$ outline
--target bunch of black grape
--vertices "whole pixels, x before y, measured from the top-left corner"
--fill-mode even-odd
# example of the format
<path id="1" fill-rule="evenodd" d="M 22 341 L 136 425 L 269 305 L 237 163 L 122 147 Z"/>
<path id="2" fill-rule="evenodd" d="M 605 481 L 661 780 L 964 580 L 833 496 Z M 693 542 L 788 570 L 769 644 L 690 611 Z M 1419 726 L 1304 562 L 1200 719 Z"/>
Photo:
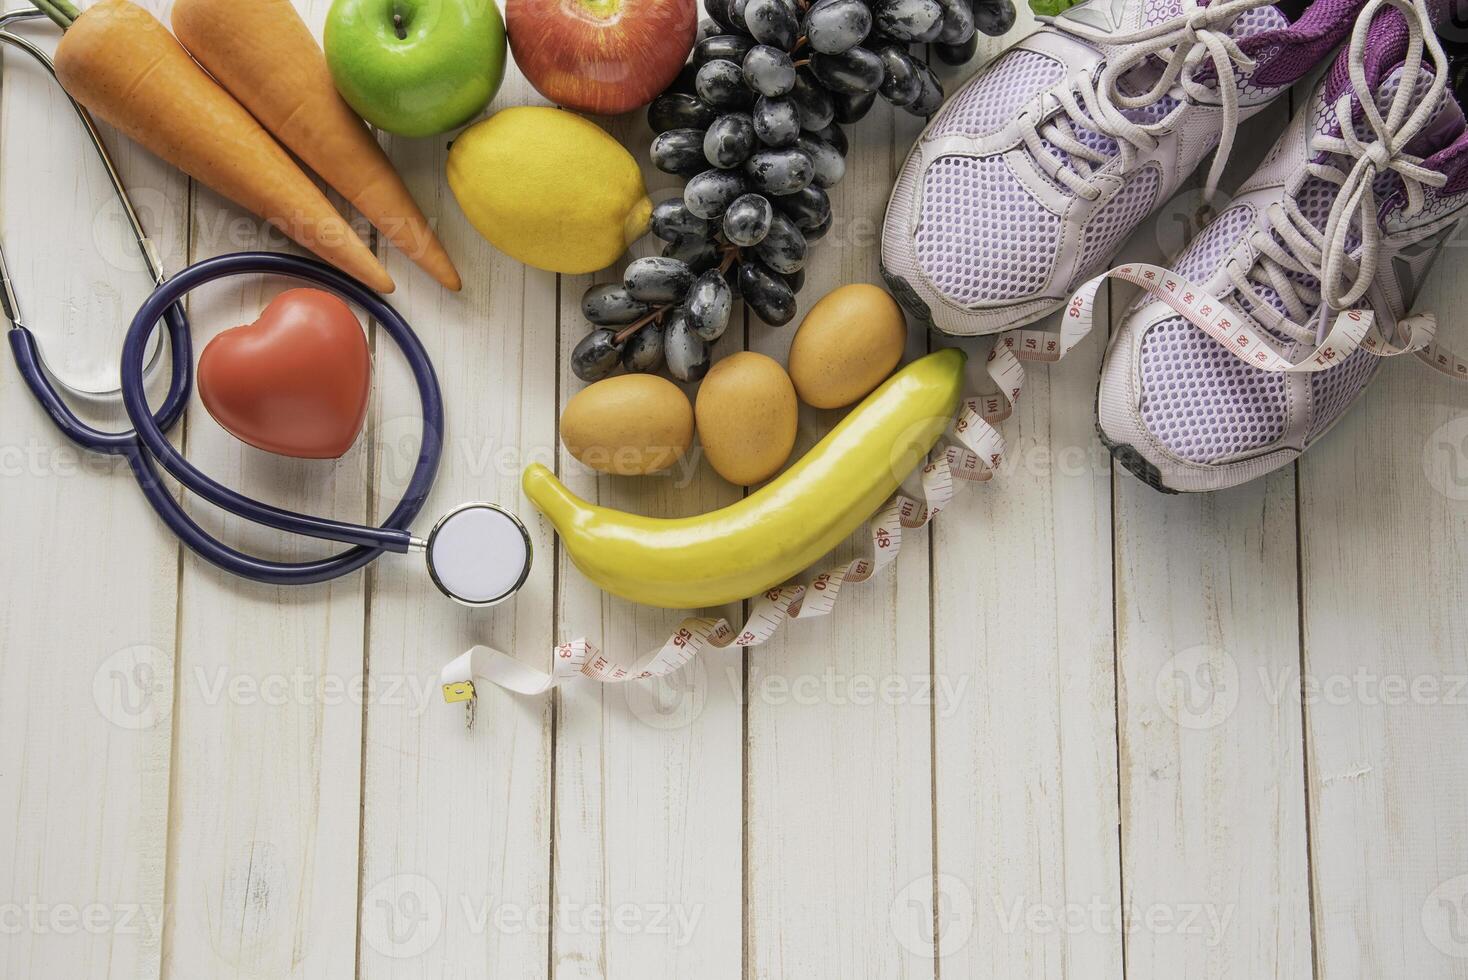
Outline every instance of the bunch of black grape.
<path id="1" fill-rule="evenodd" d="M 929 44 L 942 61 L 960 65 L 976 53 L 978 31 L 996 37 L 1011 28 L 1016 14 L 1011 0 L 704 0 L 707 13 L 691 58 L 677 80 L 648 108 L 652 161 L 662 171 L 688 178 L 682 198 L 660 202 L 652 213 L 651 231 L 666 243 L 661 256 L 638 259 L 629 264 L 622 283 L 593 286 L 583 298 L 583 312 L 596 327 L 572 352 L 573 371 L 586 382 L 606 377 L 620 365 L 633 372 L 667 371 L 681 382 L 699 381 L 711 366 L 710 346 L 727 330 L 734 299 L 741 298 L 764 322 L 777 327 L 793 320 L 809 245 L 830 231 L 833 220 L 827 190 L 843 178 L 848 144 L 840 125 L 858 122 L 879 97 L 920 117 L 932 114 L 945 99 L 940 81 L 913 46 Z"/>

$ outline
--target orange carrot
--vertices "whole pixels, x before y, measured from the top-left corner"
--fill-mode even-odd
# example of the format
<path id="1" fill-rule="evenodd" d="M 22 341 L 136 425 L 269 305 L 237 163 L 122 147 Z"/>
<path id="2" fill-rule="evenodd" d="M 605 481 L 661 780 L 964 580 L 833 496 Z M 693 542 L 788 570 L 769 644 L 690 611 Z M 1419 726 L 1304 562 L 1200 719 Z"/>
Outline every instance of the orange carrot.
<path id="1" fill-rule="evenodd" d="M 459 290 L 462 282 L 452 262 L 402 180 L 366 126 L 337 92 L 320 46 L 290 0 L 176 0 L 172 12 L 172 27 L 185 48 L 285 146 L 349 201 L 392 242 L 446 288 Z"/>
<path id="2" fill-rule="evenodd" d="M 125 0 L 102 0 L 78 16 L 66 30 L 55 56 L 58 77 L 66 91 L 85 107 L 158 156 L 238 204 L 270 222 L 295 241 L 380 292 L 390 292 L 394 285 L 386 270 L 306 174 L 243 107 L 200 68 L 167 29 L 145 9 Z"/>

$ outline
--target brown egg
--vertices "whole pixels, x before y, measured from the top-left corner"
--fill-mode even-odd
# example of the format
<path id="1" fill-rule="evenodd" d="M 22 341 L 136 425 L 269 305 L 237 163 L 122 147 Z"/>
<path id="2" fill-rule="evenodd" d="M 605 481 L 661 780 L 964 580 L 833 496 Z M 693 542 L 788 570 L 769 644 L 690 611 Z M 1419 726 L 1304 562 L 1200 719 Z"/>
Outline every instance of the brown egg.
<path id="1" fill-rule="evenodd" d="M 691 445 L 694 428 L 693 410 L 684 392 L 665 378 L 644 374 L 628 374 L 596 382 L 571 397 L 561 416 L 560 431 L 563 444 L 577 460 L 597 471 L 622 475 L 640 475 L 665 470 L 685 454 Z"/>
<path id="2" fill-rule="evenodd" d="M 871 284 L 850 284 L 831 291 L 808 311 L 793 340 L 788 359 L 791 380 L 801 400 L 816 408 L 837 408 L 856 403 L 881 384 L 899 364 L 906 344 L 906 327 L 901 308 L 887 292 Z"/>
<path id="3" fill-rule="evenodd" d="M 748 486 L 775 475 L 787 461 L 795 444 L 798 420 L 798 403 L 792 382 L 778 362 L 760 353 L 739 351 L 718 361 L 705 377 L 697 395 L 695 411 L 699 436 L 708 460 L 718 474 L 731 483 Z"/>

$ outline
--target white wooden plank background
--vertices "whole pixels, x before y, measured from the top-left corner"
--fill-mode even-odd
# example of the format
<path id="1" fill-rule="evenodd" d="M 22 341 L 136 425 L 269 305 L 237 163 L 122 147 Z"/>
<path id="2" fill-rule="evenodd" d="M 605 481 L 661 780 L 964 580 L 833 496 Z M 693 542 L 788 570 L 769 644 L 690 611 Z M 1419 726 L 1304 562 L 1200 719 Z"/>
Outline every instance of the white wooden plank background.
<path id="1" fill-rule="evenodd" d="M 586 682 L 528 700 L 485 691 L 475 727 L 440 701 L 433 681 L 444 658 L 483 641 L 544 665 L 552 642 L 581 635 L 622 652 L 655 645 L 678 617 L 610 599 L 579 578 L 542 520 L 530 520 L 538 564 L 517 603 L 488 613 L 455 609 L 403 558 L 327 587 L 279 590 L 235 582 L 180 551 L 136 493 L 126 467 L 88 460 L 60 442 L 9 366 L 0 369 L 0 974 L 7 977 L 757 977 L 1331 978 L 1468 977 L 1468 794 L 1463 755 L 1468 705 L 1468 400 L 1456 386 L 1393 364 L 1359 407 L 1297 468 L 1210 498 L 1163 498 L 1112 467 L 1090 427 L 1099 342 L 1052 370 L 1036 369 L 1010 430 L 1014 465 L 994 486 L 968 491 L 861 597 L 757 650 L 723 652 L 658 685 L 606 689 Z M 444 465 L 427 514 L 469 497 L 501 500 L 532 516 L 517 487 L 523 462 L 551 461 L 577 493 L 651 514 L 700 513 L 740 496 L 703 465 L 683 479 L 598 479 L 557 447 L 556 410 L 580 385 L 567 368 L 585 286 L 614 276 L 559 277 L 526 269 L 485 244 L 466 223 L 440 177 L 447 140 L 383 140 L 465 275 L 463 294 L 447 295 L 392 249 L 380 250 L 401 288 L 393 298 L 434 354 L 449 406 Z M 28 63 L 6 55 L 0 85 L 0 220 L 26 311 L 52 349 L 105 366 L 145 285 L 66 105 Z M 381 519 L 406 477 L 420 434 L 411 379 L 390 343 L 376 337 L 378 382 L 367 438 L 337 463 L 285 461 L 237 444 L 195 406 L 177 438 L 205 469 L 268 500 L 352 518 Z M 838 284 L 876 279 L 876 236 L 888 187 L 920 123 L 880 106 L 857 128 L 833 232 L 816 247 L 801 308 Z M 213 254 L 280 241 L 110 132 L 108 138 L 170 268 Z M 254 282 L 203 290 L 192 299 L 197 342 L 254 315 L 280 284 Z M 190 501 L 194 516 L 230 539 L 280 555 L 320 554 L 313 544 L 282 542 Z M 745 317 L 720 344 L 783 356 L 792 334 Z M 1449 311 L 1466 299 L 1455 247 L 1429 280 L 1423 301 Z M 1231 175 L 1244 175 L 1287 115 L 1284 106 L 1251 123 Z M 602 122 L 643 160 L 649 132 L 636 115 Z M 495 106 L 543 101 L 512 68 Z M 800 447 L 816 441 L 836 415 L 802 409 Z M 1176 247 L 1149 225 L 1127 247 L 1137 257 Z M 329 0 L 299 0 L 318 31 Z M 645 166 L 656 197 L 677 183 Z M 911 354 L 951 341 L 914 335 Z M 1468 347 L 1450 316 L 1445 339 Z"/>

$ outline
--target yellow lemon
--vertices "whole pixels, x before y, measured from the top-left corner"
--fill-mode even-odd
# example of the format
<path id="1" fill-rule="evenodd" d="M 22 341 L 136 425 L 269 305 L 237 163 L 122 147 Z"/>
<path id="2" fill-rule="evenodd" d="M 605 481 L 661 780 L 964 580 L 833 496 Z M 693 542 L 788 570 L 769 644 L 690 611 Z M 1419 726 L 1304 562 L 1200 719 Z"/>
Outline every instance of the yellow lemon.
<path id="1" fill-rule="evenodd" d="M 609 266 L 637 239 L 647 231 L 652 207 L 639 167 L 628 151 L 595 124 L 567 111 L 545 107 L 510 107 L 466 129 L 453 143 L 447 162 L 447 179 L 457 201 L 476 230 L 499 249 L 531 267 L 568 274 L 589 273 Z"/>

